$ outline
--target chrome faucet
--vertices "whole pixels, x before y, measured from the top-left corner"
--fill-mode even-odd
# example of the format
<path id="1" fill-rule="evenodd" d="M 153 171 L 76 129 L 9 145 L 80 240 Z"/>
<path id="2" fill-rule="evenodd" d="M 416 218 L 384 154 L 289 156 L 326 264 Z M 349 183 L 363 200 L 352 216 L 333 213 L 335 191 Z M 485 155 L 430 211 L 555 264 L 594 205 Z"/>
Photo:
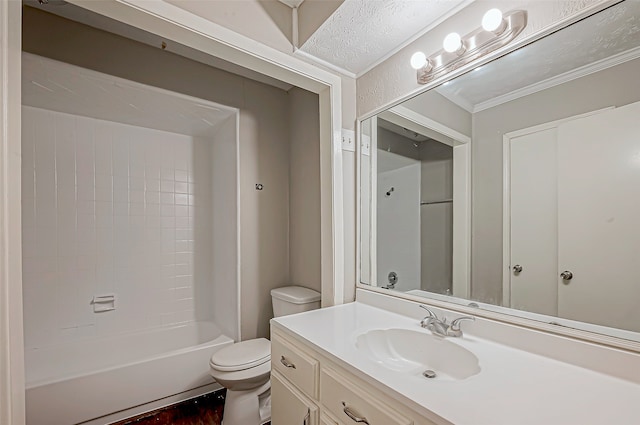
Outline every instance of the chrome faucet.
<path id="1" fill-rule="evenodd" d="M 422 319 L 420 323 L 421 327 L 428 329 L 434 334 L 438 336 L 445 337 L 449 336 L 452 337 L 461 337 L 463 334 L 460 326 L 460 322 L 467 320 L 475 321 L 475 317 L 469 316 L 465 316 L 455 319 L 449 325 L 446 318 L 439 319 L 436 314 L 424 305 L 420 305 L 420 307 L 427 311 L 428 315 Z"/>

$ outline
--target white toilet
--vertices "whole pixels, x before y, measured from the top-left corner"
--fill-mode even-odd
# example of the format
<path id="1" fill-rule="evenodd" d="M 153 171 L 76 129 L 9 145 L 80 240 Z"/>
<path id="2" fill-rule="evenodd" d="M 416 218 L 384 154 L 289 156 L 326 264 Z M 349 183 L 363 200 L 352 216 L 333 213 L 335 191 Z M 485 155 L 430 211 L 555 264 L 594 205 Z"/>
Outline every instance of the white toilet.
<path id="1" fill-rule="evenodd" d="M 227 390 L 223 420 L 223 425 L 258 425 L 270 421 L 271 417 L 270 400 L 270 359 L 270 341 L 262 338 L 239 342 L 220 350 L 213 354 L 210 361 L 210 375 Z M 271 290 L 274 315 L 276 317 L 317 309 L 320 307 L 320 293 L 311 289 L 298 286 L 288 286 Z"/>

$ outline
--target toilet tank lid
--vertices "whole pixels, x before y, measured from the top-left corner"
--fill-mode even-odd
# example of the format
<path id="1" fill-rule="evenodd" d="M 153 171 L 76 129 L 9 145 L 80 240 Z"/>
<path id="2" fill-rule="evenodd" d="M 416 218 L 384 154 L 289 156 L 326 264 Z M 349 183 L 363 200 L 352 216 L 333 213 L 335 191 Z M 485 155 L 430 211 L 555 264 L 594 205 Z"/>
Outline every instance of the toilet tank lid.
<path id="1" fill-rule="evenodd" d="M 271 290 L 271 296 L 274 298 L 296 304 L 305 304 L 320 301 L 321 297 L 320 293 L 314 290 L 305 287 L 297 286 L 288 286 Z"/>

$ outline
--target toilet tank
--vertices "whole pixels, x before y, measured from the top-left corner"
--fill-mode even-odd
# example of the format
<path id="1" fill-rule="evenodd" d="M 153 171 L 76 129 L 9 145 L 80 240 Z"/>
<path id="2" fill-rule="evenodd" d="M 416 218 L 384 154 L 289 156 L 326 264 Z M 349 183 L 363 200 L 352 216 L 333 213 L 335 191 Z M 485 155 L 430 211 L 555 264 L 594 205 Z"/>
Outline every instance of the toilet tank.
<path id="1" fill-rule="evenodd" d="M 284 316 L 320 308 L 321 293 L 308 288 L 299 286 L 288 286 L 271 290 L 274 317 Z"/>

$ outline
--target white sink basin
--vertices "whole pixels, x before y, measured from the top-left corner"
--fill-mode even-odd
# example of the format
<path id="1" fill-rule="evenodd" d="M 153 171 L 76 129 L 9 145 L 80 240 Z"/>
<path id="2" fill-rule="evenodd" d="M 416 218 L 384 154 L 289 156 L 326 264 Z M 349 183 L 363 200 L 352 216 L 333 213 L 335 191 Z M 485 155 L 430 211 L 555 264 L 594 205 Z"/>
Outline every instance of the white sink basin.
<path id="1" fill-rule="evenodd" d="M 422 377 L 425 371 L 430 371 L 435 373 L 434 381 L 446 380 L 450 381 L 463 380 L 479 373 L 481 369 L 477 357 L 470 351 L 444 338 L 437 337 L 427 333 L 403 329 L 386 329 L 384 330 L 373 330 L 358 336 L 356 340 L 356 347 L 376 363 L 394 371 Z M 424 376 L 424 380 L 431 380 Z"/>

